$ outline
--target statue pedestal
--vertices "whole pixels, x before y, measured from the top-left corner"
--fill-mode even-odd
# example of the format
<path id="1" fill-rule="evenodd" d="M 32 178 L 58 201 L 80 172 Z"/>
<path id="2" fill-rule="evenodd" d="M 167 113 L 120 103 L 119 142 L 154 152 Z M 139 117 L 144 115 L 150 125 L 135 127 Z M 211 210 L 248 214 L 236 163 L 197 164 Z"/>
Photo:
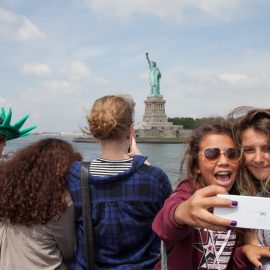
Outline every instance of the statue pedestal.
<path id="1" fill-rule="evenodd" d="M 165 105 L 166 101 L 162 98 L 164 97 L 160 95 L 161 96 L 148 96 L 146 100 L 144 101 L 145 105 L 145 112 L 143 116 L 143 122 L 149 123 L 156 122 L 160 122 L 164 123 L 167 122 L 167 117 L 165 111 Z"/>
<path id="2" fill-rule="evenodd" d="M 143 142 L 155 142 L 162 143 L 182 142 L 182 140 L 179 140 L 179 136 L 182 130 L 183 130 L 183 126 L 177 125 L 173 125 L 173 122 L 168 122 L 165 110 L 165 106 L 166 100 L 164 100 L 162 95 L 157 96 L 148 96 L 146 100 L 144 101 L 145 105 L 145 110 L 140 128 L 134 130 L 135 134 L 136 140 Z"/>

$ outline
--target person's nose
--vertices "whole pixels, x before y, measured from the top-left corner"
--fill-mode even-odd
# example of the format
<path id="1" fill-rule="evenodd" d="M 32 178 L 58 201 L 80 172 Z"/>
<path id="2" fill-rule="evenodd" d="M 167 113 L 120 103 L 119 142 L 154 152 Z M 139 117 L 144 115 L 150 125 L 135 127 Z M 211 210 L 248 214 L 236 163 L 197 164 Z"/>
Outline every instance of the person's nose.
<path id="1" fill-rule="evenodd" d="M 223 166 L 228 164 L 228 159 L 224 152 L 221 152 L 220 156 L 218 160 L 218 165 L 223 165 Z"/>
<path id="2" fill-rule="evenodd" d="M 254 158 L 254 162 L 256 163 L 260 163 L 262 160 L 262 153 L 260 149 L 256 149 Z"/>

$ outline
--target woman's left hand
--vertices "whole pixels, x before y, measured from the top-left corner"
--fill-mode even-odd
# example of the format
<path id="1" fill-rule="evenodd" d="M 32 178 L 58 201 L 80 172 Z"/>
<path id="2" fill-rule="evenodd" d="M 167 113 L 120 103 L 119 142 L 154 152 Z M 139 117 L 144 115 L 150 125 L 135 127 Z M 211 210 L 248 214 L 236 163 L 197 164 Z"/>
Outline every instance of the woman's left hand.
<path id="1" fill-rule="evenodd" d="M 243 252 L 251 263 L 258 268 L 262 268 L 262 264 L 260 260 L 261 259 L 264 257 L 266 257 L 270 258 L 270 247 L 251 245 L 244 245 L 242 251 L 243 249 Z"/>

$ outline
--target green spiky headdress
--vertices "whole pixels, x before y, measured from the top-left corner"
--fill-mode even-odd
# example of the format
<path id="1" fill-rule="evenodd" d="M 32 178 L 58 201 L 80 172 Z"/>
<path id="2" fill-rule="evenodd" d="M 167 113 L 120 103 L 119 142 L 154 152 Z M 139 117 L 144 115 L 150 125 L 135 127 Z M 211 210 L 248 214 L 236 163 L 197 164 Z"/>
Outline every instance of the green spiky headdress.
<path id="1" fill-rule="evenodd" d="M 2 121 L 0 125 L 0 135 L 4 136 L 8 142 L 8 140 L 10 140 L 21 137 L 29 135 L 27 133 L 35 128 L 37 127 L 35 126 L 34 126 L 21 130 L 20 129 L 23 125 L 29 116 L 30 115 L 27 115 L 13 125 L 11 125 L 12 109 L 10 108 L 8 113 L 7 116 L 3 107 L 1 113 L 0 117 Z"/>

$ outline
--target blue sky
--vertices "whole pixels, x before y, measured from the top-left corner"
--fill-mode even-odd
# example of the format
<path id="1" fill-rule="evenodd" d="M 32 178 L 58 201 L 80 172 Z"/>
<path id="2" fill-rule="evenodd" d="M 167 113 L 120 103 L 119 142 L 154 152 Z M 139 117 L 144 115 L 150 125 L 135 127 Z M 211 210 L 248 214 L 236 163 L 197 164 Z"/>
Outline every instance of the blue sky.
<path id="1" fill-rule="evenodd" d="M 85 119 L 95 99 L 104 95 L 118 93 L 126 93 L 132 95 L 136 103 L 136 123 L 141 122 L 144 109 L 144 101 L 150 92 L 148 77 L 148 66 L 144 52 L 149 52 L 150 60 L 156 61 L 162 75 L 161 82 L 161 93 L 166 100 L 166 112 L 168 117 L 193 117 L 224 116 L 235 107 L 245 105 L 269 108 L 270 96 L 270 2 L 265 0 L 89 0 L 0 0 L 0 105 L 6 108 L 12 107 L 14 122 L 27 113 L 31 115 L 24 127 L 34 124 L 38 125 L 37 131 L 64 131 L 77 130 L 86 123 Z"/>

